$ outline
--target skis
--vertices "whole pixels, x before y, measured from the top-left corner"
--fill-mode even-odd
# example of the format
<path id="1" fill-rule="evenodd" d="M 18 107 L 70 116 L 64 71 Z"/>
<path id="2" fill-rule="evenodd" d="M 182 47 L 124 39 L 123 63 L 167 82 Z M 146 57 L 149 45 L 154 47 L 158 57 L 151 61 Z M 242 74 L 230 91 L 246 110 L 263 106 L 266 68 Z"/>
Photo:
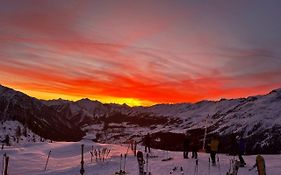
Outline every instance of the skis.
<path id="1" fill-rule="evenodd" d="M 137 158 L 139 169 L 139 175 L 151 175 L 151 172 L 149 172 L 148 159 L 148 154 L 146 154 L 146 162 L 144 160 L 143 153 L 140 151 L 138 151 L 137 154 Z M 144 164 L 146 163 L 146 173 L 144 170 Z"/>
<path id="2" fill-rule="evenodd" d="M 184 175 L 184 171 L 182 165 L 181 167 L 177 166 L 176 166 L 168 173 L 170 174 L 174 174 L 175 172 L 179 172 L 182 174 L 180 175 Z"/>
<path id="3" fill-rule="evenodd" d="M 144 162 L 143 153 L 140 151 L 138 151 L 137 154 L 137 158 L 139 169 L 139 175 L 144 175 Z"/>

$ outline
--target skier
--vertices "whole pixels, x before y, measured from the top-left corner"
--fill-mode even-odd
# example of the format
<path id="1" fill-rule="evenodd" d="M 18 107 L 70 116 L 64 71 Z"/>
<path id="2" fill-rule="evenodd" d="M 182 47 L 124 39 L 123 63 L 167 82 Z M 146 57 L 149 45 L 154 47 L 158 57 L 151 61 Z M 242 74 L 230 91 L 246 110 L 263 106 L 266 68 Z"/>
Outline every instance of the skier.
<path id="1" fill-rule="evenodd" d="M 264 156 L 258 155 L 256 157 L 256 162 L 254 166 L 250 169 L 248 170 L 250 171 L 256 167 L 257 167 L 258 173 L 260 175 L 266 175 L 265 161 L 263 157 Z"/>
<path id="2" fill-rule="evenodd" d="M 188 153 L 190 141 L 189 139 L 189 135 L 190 134 L 186 133 L 184 138 L 183 145 L 183 151 L 184 149 L 183 154 L 184 159 L 188 159 Z"/>
<path id="3" fill-rule="evenodd" d="M 239 147 L 238 154 L 240 162 L 240 166 L 243 167 L 246 165 L 246 164 L 242 156 L 243 154 L 244 156 L 245 150 L 245 142 L 243 138 L 242 137 L 238 137 L 238 149 Z"/>
<path id="4" fill-rule="evenodd" d="M 212 137 L 211 140 L 210 144 L 208 144 L 210 147 L 210 155 L 212 162 L 213 165 L 216 165 L 216 153 L 218 152 L 219 144 L 219 140 L 217 136 L 216 135 Z"/>
<path id="5" fill-rule="evenodd" d="M 230 146 L 229 156 L 230 155 L 236 156 L 237 155 L 239 151 L 239 147 L 235 133 L 234 135 L 233 133 L 230 137 L 230 142 L 231 140 L 230 144 L 231 148 Z"/>
<path id="6" fill-rule="evenodd" d="M 197 159 L 198 157 L 198 152 L 197 154 L 199 147 L 198 139 L 196 138 L 194 138 L 192 142 L 192 158 Z"/>
<path id="7" fill-rule="evenodd" d="M 150 150 L 151 138 L 149 133 L 147 133 L 144 138 L 145 152 L 147 152 L 147 148 L 149 153 L 150 153 Z"/>

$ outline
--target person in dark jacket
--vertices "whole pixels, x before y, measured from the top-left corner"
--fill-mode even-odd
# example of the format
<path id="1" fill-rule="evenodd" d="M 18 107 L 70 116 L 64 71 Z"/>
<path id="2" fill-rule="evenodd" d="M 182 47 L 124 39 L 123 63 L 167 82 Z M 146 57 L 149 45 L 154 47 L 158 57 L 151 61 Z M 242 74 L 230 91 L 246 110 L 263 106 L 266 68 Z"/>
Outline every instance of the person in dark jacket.
<path id="1" fill-rule="evenodd" d="M 147 133 L 144 138 L 145 152 L 147 152 L 147 148 L 149 153 L 150 153 L 151 139 L 150 135 L 151 134 Z"/>
<path id="2" fill-rule="evenodd" d="M 242 137 L 238 137 L 237 141 L 238 139 L 238 154 L 240 162 L 240 166 L 245 166 L 246 164 L 242 156 L 243 154 L 244 156 L 245 150 L 245 141 Z"/>
<path id="3" fill-rule="evenodd" d="M 237 140 L 237 136 L 234 134 L 230 136 L 230 149 L 229 154 L 234 156 L 238 155 L 239 150 L 239 146 Z"/>
<path id="4" fill-rule="evenodd" d="M 192 141 L 192 147 L 191 145 L 192 149 L 192 158 L 197 159 L 198 157 L 198 153 L 197 153 L 199 149 L 199 143 L 197 138 L 194 138 Z"/>
<path id="5" fill-rule="evenodd" d="M 188 155 L 189 147 L 190 143 L 189 136 L 186 132 L 183 142 L 183 155 L 184 159 L 188 159 L 189 158 Z"/>

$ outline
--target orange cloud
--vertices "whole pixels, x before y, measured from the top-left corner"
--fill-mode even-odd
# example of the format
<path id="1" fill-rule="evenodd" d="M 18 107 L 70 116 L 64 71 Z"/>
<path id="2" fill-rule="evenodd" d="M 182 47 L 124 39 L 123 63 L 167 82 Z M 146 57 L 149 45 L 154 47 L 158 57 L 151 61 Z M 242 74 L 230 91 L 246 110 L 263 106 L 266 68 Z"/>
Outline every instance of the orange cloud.
<path id="1" fill-rule="evenodd" d="M 274 47 L 268 47 L 256 44 L 247 45 L 248 42 L 237 41 L 236 35 L 232 33 L 234 29 L 223 23 L 228 23 L 214 14 L 204 16 L 201 12 L 211 10 L 204 6 L 202 11 L 199 6 L 188 6 L 176 2 L 177 10 L 172 10 L 170 2 L 166 2 L 161 6 L 154 4 L 150 6 L 141 3 L 135 4 L 111 4 L 87 1 L 87 3 L 73 2 L 65 4 L 61 2 L 48 2 L 30 1 L 31 3 L 17 5 L 9 2 L 6 8 L 0 8 L 0 83 L 17 89 L 40 98 L 55 98 L 64 97 L 70 99 L 76 99 L 87 97 L 105 102 L 129 103 L 132 105 L 162 103 L 191 102 L 207 99 L 234 98 L 264 93 L 281 86 L 280 75 L 280 52 Z"/>

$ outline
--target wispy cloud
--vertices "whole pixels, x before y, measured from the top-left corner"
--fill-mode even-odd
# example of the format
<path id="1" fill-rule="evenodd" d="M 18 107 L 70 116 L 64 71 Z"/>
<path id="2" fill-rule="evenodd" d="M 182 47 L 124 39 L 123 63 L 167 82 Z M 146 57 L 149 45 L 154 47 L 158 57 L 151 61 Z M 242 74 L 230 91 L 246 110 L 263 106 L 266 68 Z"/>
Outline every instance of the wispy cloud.
<path id="1" fill-rule="evenodd" d="M 259 37 L 259 30 L 251 29 L 244 29 L 243 23 L 251 22 L 251 16 L 245 19 L 233 16 L 224 10 L 217 14 L 214 9 L 222 7 L 207 6 L 200 3 L 176 3 L 171 7 L 171 2 L 149 6 L 145 3 L 131 4 L 109 4 L 96 1 L 83 1 L 84 3 L 73 1 L 68 3 L 51 1 L 45 2 L 31 1 L 27 3 L 12 1 L 4 4 L 0 9 L 0 80 L 2 84 L 29 91 L 43 92 L 73 96 L 97 98 L 102 101 L 104 97 L 136 99 L 153 103 L 172 102 L 192 102 L 207 99 L 232 98 L 262 93 L 281 86 L 280 76 L 281 56 L 279 40 L 280 41 L 281 35 L 276 33 Z M 227 19 L 236 24 L 244 38 L 238 39 L 234 29 L 229 27 Z M 269 14 L 262 14 L 265 20 L 273 16 L 281 18 L 281 14 L 272 8 Z M 269 32 L 276 28 L 281 28 L 277 23 L 267 27 Z M 238 2 L 237 9 L 243 13 L 249 9 L 240 8 Z M 228 16 L 229 18 L 218 17 L 219 14 Z M 280 40 L 272 39 L 273 35 Z M 252 23 L 255 28 L 258 23 Z M 228 8 L 227 4 L 222 6 Z M 205 14 L 210 11 L 210 15 Z"/>

